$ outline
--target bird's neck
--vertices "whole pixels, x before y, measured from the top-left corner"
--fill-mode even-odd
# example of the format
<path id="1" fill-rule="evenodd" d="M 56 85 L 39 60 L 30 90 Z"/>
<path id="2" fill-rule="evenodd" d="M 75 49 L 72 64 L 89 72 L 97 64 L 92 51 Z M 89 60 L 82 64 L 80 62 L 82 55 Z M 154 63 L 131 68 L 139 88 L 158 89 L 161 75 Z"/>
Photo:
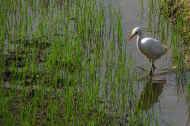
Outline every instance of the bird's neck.
<path id="1" fill-rule="evenodd" d="M 137 46 L 141 51 L 141 45 L 142 35 L 140 34 L 138 35 L 137 36 Z"/>

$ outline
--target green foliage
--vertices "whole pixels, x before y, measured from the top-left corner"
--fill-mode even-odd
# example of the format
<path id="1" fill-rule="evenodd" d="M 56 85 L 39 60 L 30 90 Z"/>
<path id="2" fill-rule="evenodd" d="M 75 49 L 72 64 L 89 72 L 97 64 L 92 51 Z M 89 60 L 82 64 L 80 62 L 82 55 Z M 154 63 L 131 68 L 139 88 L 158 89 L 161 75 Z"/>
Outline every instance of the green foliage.
<path id="1" fill-rule="evenodd" d="M 95 0 L 79 0 L 75 1 L 69 0 L 59 1 L 61 0 L 51 1 L 44 0 L 40 1 L 27 1 L 23 0 L 15 1 L 10 1 L 3 1 L 0 6 L 1 10 L 0 17 L 0 48 L 1 52 L 0 57 L 0 73 L 2 76 L 0 79 L 1 84 L 0 103 L 0 123 L 4 125 L 19 125 L 23 126 L 42 125 L 50 125 L 48 126 L 60 125 L 119 125 L 122 119 L 127 117 L 123 115 L 130 112 L 128 106 L 128 101 L 136 98 L 133 94 L 133 85 L 134 81 L 129 79 L 134 75 L 131 68 L 132 62 L 126 54 L 125 44 L 122 26 L 122 20 L 118 12 L 110 8 L 109 10 L 105 9 L 103 2 L 99 2 Z"/>

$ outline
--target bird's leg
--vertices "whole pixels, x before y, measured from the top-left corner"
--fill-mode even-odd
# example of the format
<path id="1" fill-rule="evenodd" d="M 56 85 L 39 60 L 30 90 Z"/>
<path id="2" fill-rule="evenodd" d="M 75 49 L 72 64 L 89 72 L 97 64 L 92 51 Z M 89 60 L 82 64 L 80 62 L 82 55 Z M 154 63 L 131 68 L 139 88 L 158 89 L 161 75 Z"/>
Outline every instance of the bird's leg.
<path id="1" fill-rule="evenodd" d="M 154 62 L 152 62 L 152 68 L 154 72 L 156 68 L 156 66 L 154 64 Z"/>
<path id="2" fill-rule="evenodd" d="M 154 64 L 154 62 L 151 58 L 150 60 L 151 64 L 151 70 L 149 74 L 152 75 L 153 75 L 154 72 L 156 68 Z"/>

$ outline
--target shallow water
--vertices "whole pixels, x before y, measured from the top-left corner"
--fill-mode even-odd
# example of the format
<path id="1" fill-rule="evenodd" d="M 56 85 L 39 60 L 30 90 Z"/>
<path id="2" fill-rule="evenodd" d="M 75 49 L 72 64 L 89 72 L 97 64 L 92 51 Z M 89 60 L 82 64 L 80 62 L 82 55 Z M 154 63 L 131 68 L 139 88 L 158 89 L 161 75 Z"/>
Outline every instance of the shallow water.
<path id="1" fill-rule="evenodd" d="M 151 78 L 153 80 L 149 80 L 146 78 L 143 80 L 138 81 L 140 89 L 138 91 L 139 97 L 141 102 L 143 102 L 142 107 L 147 111 L 152 111 L 158 114 L 159 122 L 161 126 L 166 126 L 170 125 L 175 126 L 183 126 L 190 125 L 188 121 L 189 116 L 188 106 L 189 106 L 186 100 L 186 93 L 184 89 L 180 86 L 186 84 L 186 79 L 182 73 L 169 72 L 162 75 L 156 75 Z M 142 6 L 140 0 L 113 0 L 114 5 L 120 9 L 123 20 L 124 25 L 126 34 L 128 35 L 133 27 L 140 26 L 144 28 L 148 27 L 148 22 L 150 22 L 148 15 L 149 11 L 151 10 L 148 4 L 148 0 L 143 0 L 143 6 L 144 10 L 142 13 Z M 136 40 L 131 41 L 133 42 L 128 43 L 128 52 L 136 62 L 136 66 L 140 66 L 148 70 L 150 65 L 148 61 L 144 56 L 140 54 L 136 47 Z M 157 69 L 156 73 L 161 73 L 162 69 L 172 69 L 172 52 L 170 48 L 166 55 L 157 61 L 156 62 Z M 144 36 L 155 36 L 154 34 L 145 30 Z M 141 76 L 145 73 L 141 71 L 139 75 Z M 160 36 L 156 35 L 156 38 L 160 40 Z M 150 31 L 156 31 L 153 27 Z M 166 40 L 169 41 L 169 36 Z M 169 46 L 170 42 L 167 42 Z M 152 23 L 156 25 L 156 23 Z M 180 77 L 176 76 L 180 75 Z M 136 72 L 139 73 L 139 71 Z"/>
<path id="2" fill-rule="evenodd" d="M 0 62 L 5 63 L 2 67 L 3 83 L 2 89 L 13 89 L 13 91 L 10 97 L 7 92 L 0 95 L 3 107 L 3 115 L 9 115 L 13 114 L 17 111 L 28 112 L 26 119 L 18 120 L 18 125 L 23 122 L 28 122 L 32 120 L 43 122 L 43 118 L 36 118 L 31 114 L 41 114 L 44 109 L 39 107 L 35 100 L 42 95 L 45 97 L 39 103 L 44 102 L 47 104 L 52 105 L 55 110 L 61 110 L 51 114 L 56 117 L 51 120 L 53 125 L 59 118 L 61 124 L 69 125 L 71 120 L 73 121 L 72 125 L 84 124 L 80 117 L 84 117 L 87 122 L 90 121 L 88 117 L 92 114 L 92 119 L 100 118 L 95 113 L 104 114 L 100 119 L 104 119 L 113 125 L 111 120 L 113 119 L 116 124 L 121 123 L 125 125 L 127 117 L 133 112 L 133 103 L 137 105 L 145 114 L 150 113 L 156 116 L 161 126 L 170 125 L 182 126 L 186 124 L 188 120 L 189 111 L 189 106 L 185 96 L 186 92 L 180 87 L 187 82 L 183 72 L 169 71 L 163 69 L 172 69 L 172 49 L 169 50 L 168 53 L 156 62 L 157 70 L 154 76 L 150 76 L 147 74 L 150 67 L 148 60 L 137 50 L 135 39 L 125 44 L 114 43 L 116 39 L 110 39 L 111 34 L 115 33 L 115 28 L 121 30 L 120 26 L 113 25 L 118 22 L 113 21 L 110 27 L 113 31 L 109 29 L 103 38 L 94 37 L 95 33 L 87 37 L 96 23 L 104 19 L 103 14 L 98 17 L 93 18 L 96 11 L 90 11 L 93 7 L 93 0 L 83 11 L 87 10 L 92 13 L 88 18 L 80 21 L 88 13 L 83 13 L 80 8 L 75 8 L 79 3 L 75 2 L 73 8 L 75 11 L 65 9 L 64 13 L 59 6 L 54 7 L 53 1 L 42 2 L 43 9 L 38 5 L 40 1 L 28 3 L 23 1 L 23 15 L 20 11 L 16 3 L 12 9 L 16 8 L 17 15 L 10 13 L 7 23 L 7 27 L 2 30 L 3 37 L 4 42 L 3 51 Z M 127 38 L 132 28 L 136 26 L 141 26 L 145 29 L 144 36 L 153 36 L 159 39 L 163 38 L 154 31 L 161 31 L 163 33 L 165 29 L 160 30 L 157 24 L 158 20 L 151 24 L 150 17 L 155 15 L 149 15 L 150 10 L 152 10 L 148 4 L 150 0 L 144 0 L 142 5 L 141 0 L 106 0 L 107 3 L 112 2 L 115 8 L 120 9 L 123 21 L 123 29 Z M 28 92 L 26 100 L 27 104 L 32 98 L 37 98 L 32 101 L 33 105 L 29 110 L 22 110 L 25 106 L 22 100 Z M 98 43 L 85 43 L 82 40 L 86 37 L 93 40 Z M 137 83 L 136 92 L 138 98 L 137 102 L 133 90 L 133 86 L 129 85 Z M 170 40 L 172 35 L 166 35 L 165 44 L 170 45 Z M 128 65 L 133 61 L 129 61 L 128 54 L 134 61 L 135 65 L 135 69 Z M 51 102 L 51 98 L 56 97 L 60 93 L 60 101 L 56 99 L 57 103 Z M 63 107 L 58 104 L 62 104 L 68 107 L 66 113 L 61 111 Z M 17 98 L 20 100 L 21 108 L 18 108 L 16 96 L 21 95 Z M 39 108 L 39 112 L 30 112 L 31 108 Z M 85 22 L 89 22 L 89 20 L 96 20 L 91 24 L 87 23 L 84 27 Z M 133 75 L 134 70 L 138 80 L 134 80 Z M 94 125 L 100 121 L 95 120 L 90 123 Z M 79 9 L 83 15 L 78 17 L 78 9 Z M 73 3 L 68 0 L 66 7 Z M 18 112 L 16 119 L 23 115 Z M 13 98 L 9 102 L 5 102 L 9 97 Z M 6 121 L 14 124 L 14 119 Z M 78 32 L 76 32 L 76 26 L 80 27 Z M 138 120 L 138 117 L 135 117 L 130 120 Z M 106 20 L 109 22 L 113 15 Z M 99 45 L 101 40 L 104 46 Z M 63 114 L 68 117 L 63 119 Z M 0 124 L 2 117 L 0 112 Z M 23 37 L 19 38 L 20 32 Z M 162 23 L 167 25 L 167 21 Z M 101 25 L 96 27 L 101 29 Z M 6 32 L 10 30 L 10 35 Z M 84 46 L 84 50 L 79 47 Z M 18 91 L 18 94 L 14 92 L 14 90 Z M 50 99 L 46 99 L 47 94 Z M 10 108 L 14 112 L 9 112 Z M 74 111 L 78 114 L 73 115 Z M 49 65 L 49 69 L 45 68 Z M 63 103 L 63 99 L 67 99 Z M 74 118 L 70 118 L 71 114 Z M 69 12 L 68 16 L 64 17 Z M 99 56 L 100 51 L 102 56 Z M 63 27 L 66 25 L 70 27 Z M 33 32 L 37 34 L 32 35 Z M 127 53 L 125 48 L 127 46 Z M 109 117 L 104 118 L 105 115 Z M 69 43 L 67 42 L 69 37 Z"/>

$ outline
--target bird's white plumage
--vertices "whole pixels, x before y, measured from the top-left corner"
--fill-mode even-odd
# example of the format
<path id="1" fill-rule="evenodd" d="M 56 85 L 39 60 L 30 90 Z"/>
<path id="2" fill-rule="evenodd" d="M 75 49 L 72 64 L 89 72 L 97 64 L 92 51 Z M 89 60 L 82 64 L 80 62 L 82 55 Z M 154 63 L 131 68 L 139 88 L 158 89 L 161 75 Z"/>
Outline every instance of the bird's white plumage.
<path id="1" fill-rule="evenodd" d="M 147 57 L 152 59 L 155 60 L 161 57 L 166 51 L 166 50 L 162 45 L 160 41 L 153 38 L 144 38 L 140 41 L 141 45 L 140 43 L 141 46 L 139 47 L 143 54 L 147 56 Z"/>
<path id="2" fill-rule="evenodd" d="M 159 40 L 152 38 L 148 37 L 144 38 L 142 38 L 142 32 L 140 27 L 135 27 L 132 31 L 131 37 L 132 37 L 136 35 L 138 36 L 137 39 L 137 47 L 140 51 L 142 53 L 148 58 L 151 60 L 153 60 L 153 61 L 159 58 L 166 53 L 167 49 L 163 46 Z"/>

